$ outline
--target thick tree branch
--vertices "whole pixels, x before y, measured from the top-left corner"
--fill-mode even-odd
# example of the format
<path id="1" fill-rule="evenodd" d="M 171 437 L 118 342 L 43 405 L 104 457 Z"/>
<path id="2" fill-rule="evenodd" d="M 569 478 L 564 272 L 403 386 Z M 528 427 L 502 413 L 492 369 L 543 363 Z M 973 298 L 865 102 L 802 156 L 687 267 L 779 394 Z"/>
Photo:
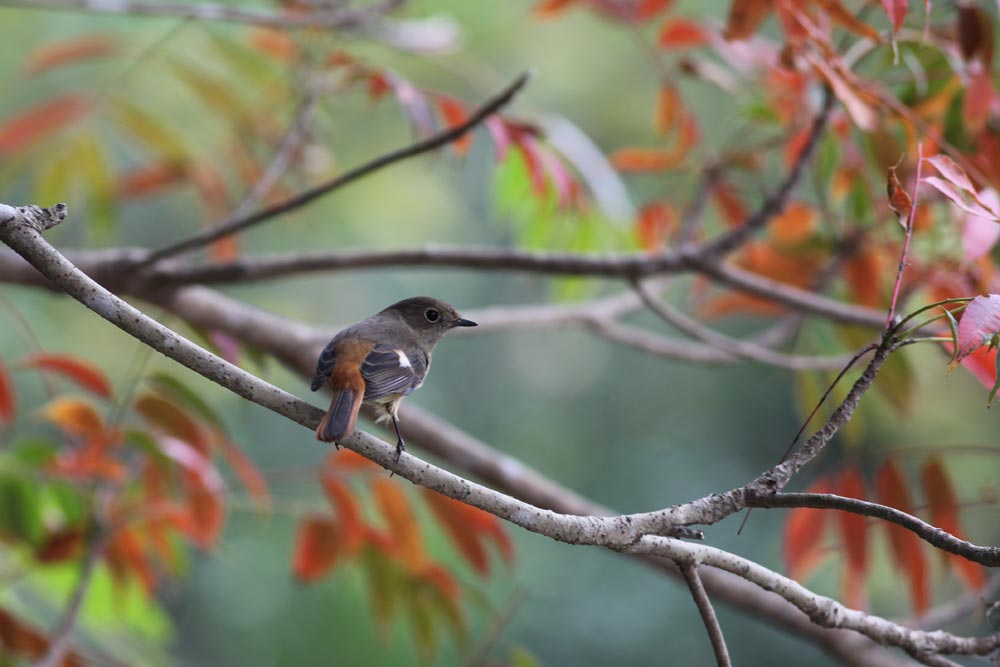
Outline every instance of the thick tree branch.
<path id="1" fill-rule="evenodd" d="M 346 29 L 355 28 L 402 5 L 405 0 L 387 0 L 357 8 L 323 9 L 292 11 L 279 11 L 232 6 L 227 4 L 160 2 L 137 0 L 0 0 L 0 5 L 45 10 L 116 14 L 127 14 L 135 16 L 158 17 L 228 22 L 277 29 L 305 29 L 309 28 Z"/>
<path id="2" fill-rule="evenodd" d="M 670 538 L 634 532 L 632 517 L 567 516 L 541 509 L 452 474 L 406 454 L 396 460 L 394 448 L 360 430 L 342 444 L 404 478 L 477 507 L 516 524 L 559 541 L 604 546 L 633 553 L 660 556 L 679 561 L 709 565 L 747 579 L 763 589 L 778 593 L 821 626 L 849 628 L 884 644 L 897 646 L 915 655 L 944 654 L 985 654 L 1000 646 L 1000 635 L 981 638 L 963 637 L 943 632 L 928 633 L 911 630 L 882 618 L 847 609 L 834 601 L 814 594 L 793 581 L 747 559 L 714 548 Z M 220 359 L 149 318 L 90 280 L 43 240 L 37 227 L 27 223 L 19 210 L 0 205 L 0 238 L 76 299 L 112 323 L 157 350 L 236 393 L 312 429 L 321 419 L 322 411 Z M 851 392 L 859 392 L 853 401 L 850 394 L 830 421 L 846 420 L 890 351 L 882 347 Z M 804 459 L 794 457 L 785 463 L 803 465 Z M 774 475 L 774 487 L 781 489 L 781 475 Z M 812 445 L 813 455 L 823 443 L 817 442 Z"/>
<path id="3" fill-rule="evenodd" d="M 460 138 L 487 118 L 509 103 L 526 84 L 529 78 L 529 73 L 523 73 L 503 90 L 472 113 L 463 123 L 439 132 L 413 144 L 380 156 L 324 183 L 299 193 L 285 200 L 246 215 L 233 217 L 201 233 L 174 244 L 150 253 L 141 266 L 146 267 L 166 258 L 201 247 L 220 238 L 233 234 L 302 207 L 331 192 L 390 165 L 444 146 Z"/>
<path id="4" fill-rule="evenodd" d="M 890 522 L 902 526 L 933 546 L 947 552 L 955 554 L 979 564 L 990 567 L 1000 567 L 1000 547 L 979 546 L 959 538 L 916 517 L 893 508 L 871 502 L 829 494 L 799 493 L 782 493 L 766 495 L 755 495 L 751 493 L 747 498 L 747 506 L 765 508 L 785 508 L 804 507 L 841 510 Z"/>
<path id="5" fill-rule="evenodd" d="M 697 565 L 685 562 L 677 564 L 687 584 L 707 630 L 715 654 L 718 667 L 728 667 L 732 665 L 726 644 L 725 639 L 710 599 L 701 580 Z"/>

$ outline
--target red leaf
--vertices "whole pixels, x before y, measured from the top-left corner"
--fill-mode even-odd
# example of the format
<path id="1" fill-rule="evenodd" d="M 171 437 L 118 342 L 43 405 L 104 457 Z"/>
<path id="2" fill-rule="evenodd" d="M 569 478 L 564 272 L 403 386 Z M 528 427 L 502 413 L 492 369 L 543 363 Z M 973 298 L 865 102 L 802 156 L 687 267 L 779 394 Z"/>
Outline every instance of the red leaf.
<path id="1" fill-rule="evenodd" d="M 893 33 L 897 33 L 902 26 L 905 19 L 908 8 L 909 0 L 882 0 L 882 4 L 891 22 Z"/>
<path id="2" fill-rule="evenodd" d="M 135 529 L 118 528 L 114 537 L 105 548 L 104 557 L 114 580 L 122 584 L 132 575 L 137 577 L 147 594 L 151 595 L 156 587 L 156 578 L 152 567 L 147 558 Z"/>
<path id="3" fill-rule="evenodd" d="M 969 82 L 965 90 L 963 102 L 963 116 L 966 132 L 972 134 L 982 130 L 989 116 L 990 110 L 996 97 L 996 93 L 993 85 L 991 71 L 977 64 L 974 68 L 970 67 L 970 73 Z"/>
<path id="4" fill-rule="evenodd" d="M 486 539 L 491 541 L 498 549 L 506 562 L 510 563 L 513 558 L 513 547 L 500 521 L 491 514 L 428 489 L 421 488 L 428 505 L 437 517 L 457 548 L 476 571 L 482 575 L 488 575 L 490 567 L 485 546 Z"/>
<path id="5" fill-rule="evenodd" d="M 16 407 L 16 401 L 12 383 L 8 374 L 2 363 L 0 363 L 0 425 L 10 422 L 13 418 Z"/>
<path id="6" fill-rule="evenodd" d="M 977 56 L 981 63 L 988 67 L 992 65 L 994 46 L 993 35 L 994 21 L 984 9 L 973 3 L 962 2 L 957 4 L 958 18 L 957 34 L 959 44 L 963 58 L 967 63 Z"/>
<path id="7" fill-rule="evenodd" d="M 725 29 L 723 35 L 726 40 L 742 40 L 752 36 L 762 22 L 772 10 L 774 4 L 773 0 L 732 0 L 728 15 Z"/>
<path id="8" fill-rule="evenodd" d="M 468 116 L 465 107 L 455 99 L 445 96 L 438 96 L 436 101 L 440 112 L 446 123 L 449 128 L 459 126 L 465 122 Z M 471 146 L 472 138 L 472 133 L 467 133 L 453 142 L 454 150 L 460 155 L 465 155 Z"/>
<path id="9" fill-rule="evenodd" d="M 666 134 L 676 121 L 680 105 L 680 100 L 676 87 L 668 84 L 661 87 L 658 96 L 656 112 L 656 129 L 661 134 Z"/>
<path id="10" fill-rule="evenodd" d="M 209 550 L 213 548 L 217 541 L 225 522 L 225 508 L 222 498 L 220 488 L 207 486 L 199 477 L 189 474 L 186 478 L 189 486 L 187 501 L 187 513 L 184 517 L 181 528 L 191 539 L 196 545 L 205 550 Z"/>
<path id="11" fill-rule="evenodd" d="M 0 609 L 0 648 L 7 650 L 0 652 L 5 658 L 10 654 L 23 657 L 33 661 L 41 659 L 48 649 L 50 643 L 47 637 L 4 609 Z M 85 663 L 84 659 L 74 651 L 69 651 L 59 667 L 82 667 Z"/>
<path id="12" fill-rule="evenodd" d="M 31 75 L 36 75 L 65 65 L 103 58 L 116 55 L 122 51 L 122 46 L 107 35 L 86 35 L 46 44 L 36 49 L 27 56 L 24 65 L 25 71 Z"/>
<path id="13" fill-rule="evenodd" d="M 339 533 L 337 524 L 329 517 L 311 516 L 306 518 L 300 523 L 292 560 L 292 569 L 295 576 L 303 582 L 312 582 L 329 572 L 336 562 L 339 551 Z"/>
<path id="14" fill-rule="evenodd" d="M 863 582 L 867 573 L 868 558 L 868 534 L 866 517 L 856 514 L 842 511 L 837 513 L 840 535 L 845 555 L 845 602 L 848 606 L 859 609 L 865 607 Z M 838 494 L 846 497 L 865 500 L 864 482 L 860 472 L 856 467 L 846 467 L 839 480 Z"/>
<path id="15" fill-rule="evenodd" d="M 635 10 L 636 19 L 639 21 L 644 21 L 649 19 L 666 10 L 675 0 L 640 0 L 638 5 Z"/>
<path id="16" fill-rule="evenodd" d="M 927 565 L 922 542 L 915 534 L 899 525 L 886 522 L 891 552 L 897 565 L 906 575 L 909 580 L 912 600 L 916 615 L 922 615 L 930 606 L 930 595 Z M 876 489 L 879 502 L 904 512 L 912 514 L 911 502 L 902 474 L 893 460 L 887 460 L 878 471 L 876 479 Z"/>
<path id="17" fill-rule="evenodd" d="M 944 466 L 938 457 L 932 456 L 927 460 L 922 469 L 921 479 L 924 493 L 931 513 L 932 523 L 943 530 L 961 539 L 965 539 L 959 520 L 959 505 L 953 488 Z M 984 571 L 981 566 L 960 556 L 941 551 L 941 554 L 960 576 L 971 591 L 979 590 L 985 583 Z"/>
<path id="18" fill-rule="evenodd" d="M 507 126 L 504 121 L 496 116 L 490 116 L 484 122 L 494 144 L 495 148 L 495 159 L 497 163 L 501 162 L 505 159 L 512 140 L 509 132 Z"/>
<path id="19" fill-rule="evenodd" d="M 531 136 L 522 136 L 517 139 L 516 145 L 525 161 L 534 194 L 538 197 L 544 197 L 547 192 L 547 183 L 545 165 L 537 143 Z"/>
<path id="20" fill-rule="evenodd" d="M 729 227 L 737 227 L 745 221 L 749 214 L 745 203 L 736 189 L 729 180 L 719 179 L 712 188 L 712 196 L 724 220 Z"/>
<path id="21" fill-rule="evenodd" d="M 383 477 L 376 477 L 371 482 L 371 490 L 376 503 L 388 527 L 392 540 L 392 547 L 397 557 L 410 567 L 419 569 L 425 561 L 423 545 L 418 525 L 406 497 L 395 482 Z"/>
<path id="22" fill-rule="evenodd" d="M 823 532 L 827 524 L 833 516 L 829 511 L 813 508 L 795 508 L 789 512 L 785 527 L 784 546 L 784 559 L 789 577 L 799 581 L 804 580 L 819 562 L 825 550 L 822 541 Z M 833 492 L 833 484 L 827 478 L 819 478 L 813 482 L 807 490 L 807 492 L 824 494 Z"/>
<path id="23" fill-rule="evenodd" d="M 45 138 L 60 129 L 76 121 L 89 111 L 91 105 L 89 97 L 79 94 L 66 94 L 40 103 L 8 119 L 0 125 L 0 157 L 13 153 Z"/>
<path id="24" fill-rule="evenodd" d="M 63 562 L 74 559 L 82 553 L 85 534 L 82 528 L 74 527 L 63 529 L 47 534 L 44 540 L 35 550 L 35 559 L 42 563 L 50 563 Z"/>
<path id="25" fill-rule="evenodd" d="M 109 381 L 102 371 L 89 363 L 70 356 L 60 355 L 37 354 L 22 362 L 21 366 L 57 373 L 73 381 L 80 386 L 108 400 L 112 397 L 112 389 Z"/>
<path id="26" fill-rule="evenodd" d="M 658 44 L 662 49 L 687 49 L 703 45 L 707 40 L 704 30 L 697 22 L 685 19 L 672 19 L 663 24 L 659 35 Z"/>
<path id="27" fill-rule="evenodd" d="M 992 337 L 1000 332 L 1000 295 L 991 294 L 986 296 L 977 296 L 969 304 L 961 315 L 958 328 L 958 350 L 957 359 L 961 360 L 973 351 L 989 342 Z"/>
<path id="28" fill-rule="evenodd" d="M 855 16 L 856 15 L 844 7 L 840 0 L 812 0 L 815 4 L 823 9 L 832 21 L 839 24 L 848 30 L 871 40 L 876 43 L 881 42 L 881 36 L 878 31 Z"/>

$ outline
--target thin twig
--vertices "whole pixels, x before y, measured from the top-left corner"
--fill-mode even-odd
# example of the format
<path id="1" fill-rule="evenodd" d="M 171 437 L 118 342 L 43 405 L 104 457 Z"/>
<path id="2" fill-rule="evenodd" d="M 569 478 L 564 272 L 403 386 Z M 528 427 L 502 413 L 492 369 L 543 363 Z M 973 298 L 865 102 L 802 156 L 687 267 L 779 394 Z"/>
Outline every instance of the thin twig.
<path id="1" fill-rule="evenodd" d="M 322 184 L 306 190 L 287 199 L 244 216 L 233 217 L 199 234 L 151 253 L 138 268 L 145 268 L 159 261 L 205 245 L 220 238 L 233 234 L 278 216 L 300 208 L 329 193 L 383 168 L 404 160 L 444 146 L 459 139 L 487 118 L 509 103 L 526 84 L 530 74 L 526 72 L 516 78 L 512 83 L 469 116 L 463 123 L 437 133 L 423 140 L 380 156 Z"/>
<path id="2" fill-rule="evenodd" d="M 916 517 L 896 509 L 875 503 L 831 494 L 803 493 L 780 493 L 768 495 L 748 494 L 747 503 L 750 507 L 773 508 L 788 508 L 805 507 L 821 509 L 834 509 L 884 520 L 903 527 L 938 549 L 960 556 L 970 561 L 989 567 L 1000 567 L 1000 547 L 980 546 L 959 538 Z"/>
<path id="3" fill-rule="evenodd" d="M 699 575 L 697 565 L 691 562 L 679 562 L 678 566 L 688 586 L 706 628 L 715 654 L 718 667 L 731 667 L 731 662 L 723 633 L 712 604 Z"/>
<path id="4" fill-rule="evenodd" d="M 912 204 L 907 217 L 905 232 L 905 237 L 891 300 L 884 328 L 884 335 L 888 334 L 892 326 L 903 276 L 906 265 L 910 243 L 913 233 L 913 229 L 917 208 L 923 158 L 922 153 L 922 144 L 918 144 L 918 156 L 915 180 L 912 198 Z"/>

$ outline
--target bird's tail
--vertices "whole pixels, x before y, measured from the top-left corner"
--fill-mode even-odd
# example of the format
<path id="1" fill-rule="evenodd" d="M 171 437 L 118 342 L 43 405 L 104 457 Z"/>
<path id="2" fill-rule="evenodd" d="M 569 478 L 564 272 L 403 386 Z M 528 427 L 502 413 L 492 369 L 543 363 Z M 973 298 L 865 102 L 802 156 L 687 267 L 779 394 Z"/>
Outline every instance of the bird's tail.
<path id="1" fill-rule="evenodd" d="M 317 428 L 316 435 L 318 440 L 326 442 L 333 442 L 342 440 L 350 436 L 354 432 L 357 417 L 363 397 L 362 392 L 350 389 L 335 391 L 329 409 Z"/>

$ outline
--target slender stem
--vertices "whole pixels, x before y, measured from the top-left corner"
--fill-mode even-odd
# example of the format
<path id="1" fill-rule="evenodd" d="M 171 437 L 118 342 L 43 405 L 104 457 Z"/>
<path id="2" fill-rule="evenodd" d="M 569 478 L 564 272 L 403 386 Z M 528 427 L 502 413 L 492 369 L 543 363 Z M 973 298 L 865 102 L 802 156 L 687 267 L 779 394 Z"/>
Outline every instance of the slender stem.
<path id="1" fill-rule="evenodd" d="M 922 151 L 922 144 L 918 144 L 918 158 L 912 198 L 912 205 L 907 220 L 903 247 L 896 279 L 884 329 L 884 335 L 888 335 L 893 326 L 893 321 L 903 275 L 907 261 L 909 248 L 913 233 L 913 227 L 918 204 L 918 197 L 921 180 L 923 156 Z"/>
<path id="2" fill-rule="evenodd" d="M 715 654 L 718 667 L 728 667 L 732 665 L 724 637 L 712 604 L 703 584 L 696 565 L 690 562 L 681 562 L 678 566 L 687 584 L 707 630 Z"/>

